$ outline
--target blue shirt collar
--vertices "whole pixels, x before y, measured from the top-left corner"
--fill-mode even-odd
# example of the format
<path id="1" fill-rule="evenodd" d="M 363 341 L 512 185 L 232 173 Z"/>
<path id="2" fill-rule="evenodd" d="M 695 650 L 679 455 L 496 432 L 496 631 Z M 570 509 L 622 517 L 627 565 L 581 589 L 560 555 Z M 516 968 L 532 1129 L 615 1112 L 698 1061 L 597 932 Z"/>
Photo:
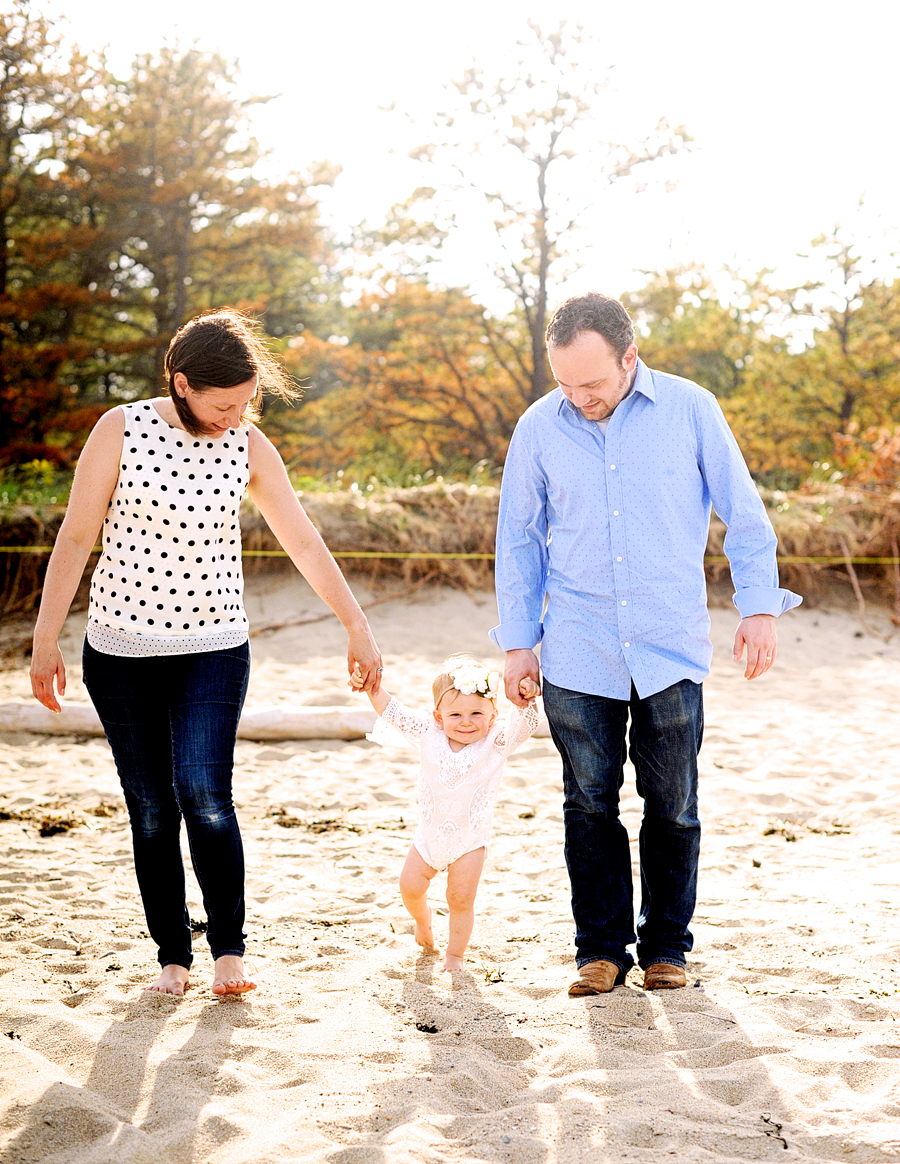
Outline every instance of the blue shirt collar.
<path id="1" fill-rule="evenodd" d="M 649 368 L 638 358 L 637 367 L 637 372 L 633 386 L 633 390 L 642 394 L 652 402 L 656 402 L 655 389 L 653 375 Z"/>
<path id="2" fill-rule="evenodd" d="M 638 358 L 636 375 L 629 395 L 639 392 L 655 404 L 656 398 L 652 371 Z M 568 405 L 573 412 L 578 412 L 561 390 L 557 389 L 560 394 L 560 398 L 557 410 L 558 415 L 562 413 L 564 406 Z"/>

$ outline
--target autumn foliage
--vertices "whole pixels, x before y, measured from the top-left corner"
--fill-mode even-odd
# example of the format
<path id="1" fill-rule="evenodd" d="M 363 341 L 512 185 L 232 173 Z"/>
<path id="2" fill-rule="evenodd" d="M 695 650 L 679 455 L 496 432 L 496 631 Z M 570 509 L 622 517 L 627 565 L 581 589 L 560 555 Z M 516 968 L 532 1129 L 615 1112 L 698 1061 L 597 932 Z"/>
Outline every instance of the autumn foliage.
<path id="1" fill-rule="evenodd" d="M 563 195 L 579 162 L 578 133 L 593 132 L 590 174 L 598 190 L 657 168 L 689 144 L 687 132 L 661 124 L 642 142 L 615 148 L 595 132 L 603 85 L 578 63 L 582 33 L 543 33 L 534 23 L 515 77 L 488 78 L 476 67 L 454 86 L 461 109 L 437 116 L 435 134 L 422 155 L 434 178 L 449 167 L 472 183 L 479 177 L 508 261 L 496 276 L 507 310 L 487 310 L 465 289 L 435 286 L 433 258 L 453 224 L 441 210 L 441 182 L 417 190 L 379 229 L 356 228 L 339 248 L 321 223 L 317 197 L 338 171 L 325 164 L 273 178 L 250 131 L 250 114 L 264 98 L 244 95 L 234 66 L 216 54 L 174 45 L 138 57 L 125 75 L 114 75 L 103 59 L 64 45 L 30 0 L 13 0 L 0 15 L 0 404 L 0 467 L 35 463 L 70 467 L 103 409 L 160 391 L 162 353 L 176 328 L 200 310 L 230 304 L 255 314 L 305 392 L 300 405 L 271 404 L 264 421 L 297 475 L 321 478 L 343 470 L 400 485 L 429 472 L 450 478 L 501 466 L 518 415 L 551 384 L 541 340 L 546 314 L 562 296 L 574 224 Z M 753 278 L 689 267 L 653 273 L 625 299 L 639 328 L 641 354 L 648 364 L 696 380 L 718 396 L 758 480 L 777 489 L 798 486 L 816 465 L 870 490 L 895 488 L 900 462 L 900 282 L 872 274 L 850 238 L 836 231 L 813 244 L 808 283 L 787 290 Z M 513 195 L 488 182 L 486 170 L 505 151 L 514 157 L 527 181 Z M 485 127 L 491 147 L 456 140 L 462 123 Z"/>
<path id="2" fill-rule="evenodd" d="M 64 52 L 48 21 L 23 0 L 0 15 L 0 295 L 0 460 L 11 464 L 37 458 L 70 464 L 99 413 L 114 404 L 159 391 L 163 351 L 176 327 L 198 311 L 227 302 L 264 315 L 271 336 L 296 334 L 327 311 L 327 241 L 318 221 L 314 189 L 334 176 L 322 167 L 274 181 L 257 176 L 262 153 L 249 132 L 247 114 L 261 99 L 241 96 L 232 66 L 216 54 L 173 47 L 139 57 L 126 77 L 114 76 L 101 57 L 90 60 L 75 49 Z"/>
<path id="3" fill-rule="evenodd" d="M 761 280 L 732 280 L 726 297 L 717 292 L 710 274 L 698 268 L 664 271 L 626 301 L 643 330 L 642 355 L 650 364 L 691 378 L 715 392 L 737 436 L 752 472 L 760 480 L 776 486 L 794 487 L 802 483 L 816 464 L 828 463 L 849 481 L 896 486 L 898 479 L 891 449 L 900 421 L 900 281 L 867 276 L 865 263 L 850 240 L 839 231 L 815 241 L 810 258 L 824 274 L 818 280 L 790 290 L 775 289 Z"/>
<path id="4" fill-rule="evenodd" d="M 300 381 L 314 385 L 296 423 L 279 428 L 280 442 L 289 455 L 311 475 L 333 472 L 336 464 L 364 464 L 384 478 L 401 465 L 408 471 L 438 466 L 443 473 L 464 473 L 478 462 L 500 463 L 522 406 L 522 385 L 516 374 L 514 338 L 486 326 L 484 310 L 460 291 L 435 291 L 416 281 L 361 297 L 347 326 L 346 343 L 325 342 L 303 335 L 288 348 L 285 359 Z"/>

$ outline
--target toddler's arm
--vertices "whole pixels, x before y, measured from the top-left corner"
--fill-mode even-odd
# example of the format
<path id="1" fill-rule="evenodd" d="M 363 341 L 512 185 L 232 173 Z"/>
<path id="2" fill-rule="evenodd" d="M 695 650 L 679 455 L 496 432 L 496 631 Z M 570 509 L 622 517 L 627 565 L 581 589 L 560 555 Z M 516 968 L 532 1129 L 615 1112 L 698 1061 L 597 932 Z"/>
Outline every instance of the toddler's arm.
<path id="1" fill-rule="evenodd" d="M 367 695 L 384 728 L 398 732 L 408 740 L 417 740 L 424 735 L 432 721 L 432 716 L 408 710 L 382 686 L 377 693 L 368 690 Z M 357 690 L 361 689 L 363 681 L 361 674 L 355 671 L 350 677 L 350 686 Z M 374 734 L 368 737 L 379 743 L 393 742 L 379 737 L 379 728 L 377 724 Z"/>
<path id="2" fill-rule="evenodd" d="M 503 727 L 496 737 L 495 746 L 510 752 L 526 741 L 537 729 L 539 721 L 539 711 L 535 700 L 540 691 L 539 686 L 531 679 L 526 677 L 519 684 L 519 694 L 530 702 L 523 708 L 513 705 L 509 723 Z"/>
<path id="3" fill-rule="evenodd" d="M 382 684 L 376 693 L 371 690 L 366 692 L 373 708 L 379 716 L 382 716 L 392 697 Z M 358 666 L 351 675 L 349 682 L 349 686 L 358 691 L 362 689 L 364 681 Z"/>

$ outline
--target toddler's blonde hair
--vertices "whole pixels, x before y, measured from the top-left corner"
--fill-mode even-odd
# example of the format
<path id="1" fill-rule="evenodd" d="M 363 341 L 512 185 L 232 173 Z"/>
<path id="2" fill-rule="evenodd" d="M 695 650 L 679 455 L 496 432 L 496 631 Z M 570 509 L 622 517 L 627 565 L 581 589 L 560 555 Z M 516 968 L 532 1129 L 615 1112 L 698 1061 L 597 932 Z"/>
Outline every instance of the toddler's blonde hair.
<path id="1" fill-rule="evenodd" d="M 435 710 L 439 705 L 441 700 L 448 692 L 456 689 L 453 675 L 460 667 L 471 666 L 481 668 L 488 672 L 493 669 L 471 655 L 466 653 L 457 653 L 448 657 L 440 666 L 440 672 L 433 678 L 432 688 Z M 496 706 L 497 694 L 481 696 L 487 698 Z"/>

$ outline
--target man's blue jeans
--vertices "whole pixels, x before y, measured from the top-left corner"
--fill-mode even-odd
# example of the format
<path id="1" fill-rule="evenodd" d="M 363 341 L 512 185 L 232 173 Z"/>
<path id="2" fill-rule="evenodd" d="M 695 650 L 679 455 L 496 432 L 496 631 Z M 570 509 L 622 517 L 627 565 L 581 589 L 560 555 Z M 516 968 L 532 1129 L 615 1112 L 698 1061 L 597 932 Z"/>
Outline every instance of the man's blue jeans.
<path id="1" fill-rule="evenodd" d="M 683 966 L 694 941 L 688 927 L 695 905 L 700 836 L 697 801 L 697 758 L 703 735 L 702 686 L 686 679 L 642 700 L 632 686 L 631 700 L 619 700 L 559 688 L 543 678 L 544 705 L 553 738 L 563 760 L 565 848 L 576 928 L 576 962 L 579 967 L 597 960 L 611 961 L 625 973 L 635 963 L 627 947 L 635 941 L 631 857 L 627 832 L 619 817 L 619 794 L 624 778 L 627 727 L 630 712 L 629 753 L 636 770 L 638 792 L 645 802 L 640 834 L 641 904 L 637 927 L 637 960 L 643 968 L 659 961 Z"/>
<path id="2" fill-rule="evenodd" d="M 136 873 L 150 936 L 158 944 L 160 965 L 192 966 L 191 926 L 185 898 L 185 877 L 180 845 L 180 820 L 185 819 L 191 856 L 207 915 L 207 936 L 213 957 L 244 953 L 244 858 L 241 838 L 232 800 L 232 777 L 236 732 L 249 678 L 249 643 L 222 651 L 143 657 L 120 657 L 99 652 L 84 641 L 82 677 L 102 723 L 113 754 L 130 817 Z"/>

